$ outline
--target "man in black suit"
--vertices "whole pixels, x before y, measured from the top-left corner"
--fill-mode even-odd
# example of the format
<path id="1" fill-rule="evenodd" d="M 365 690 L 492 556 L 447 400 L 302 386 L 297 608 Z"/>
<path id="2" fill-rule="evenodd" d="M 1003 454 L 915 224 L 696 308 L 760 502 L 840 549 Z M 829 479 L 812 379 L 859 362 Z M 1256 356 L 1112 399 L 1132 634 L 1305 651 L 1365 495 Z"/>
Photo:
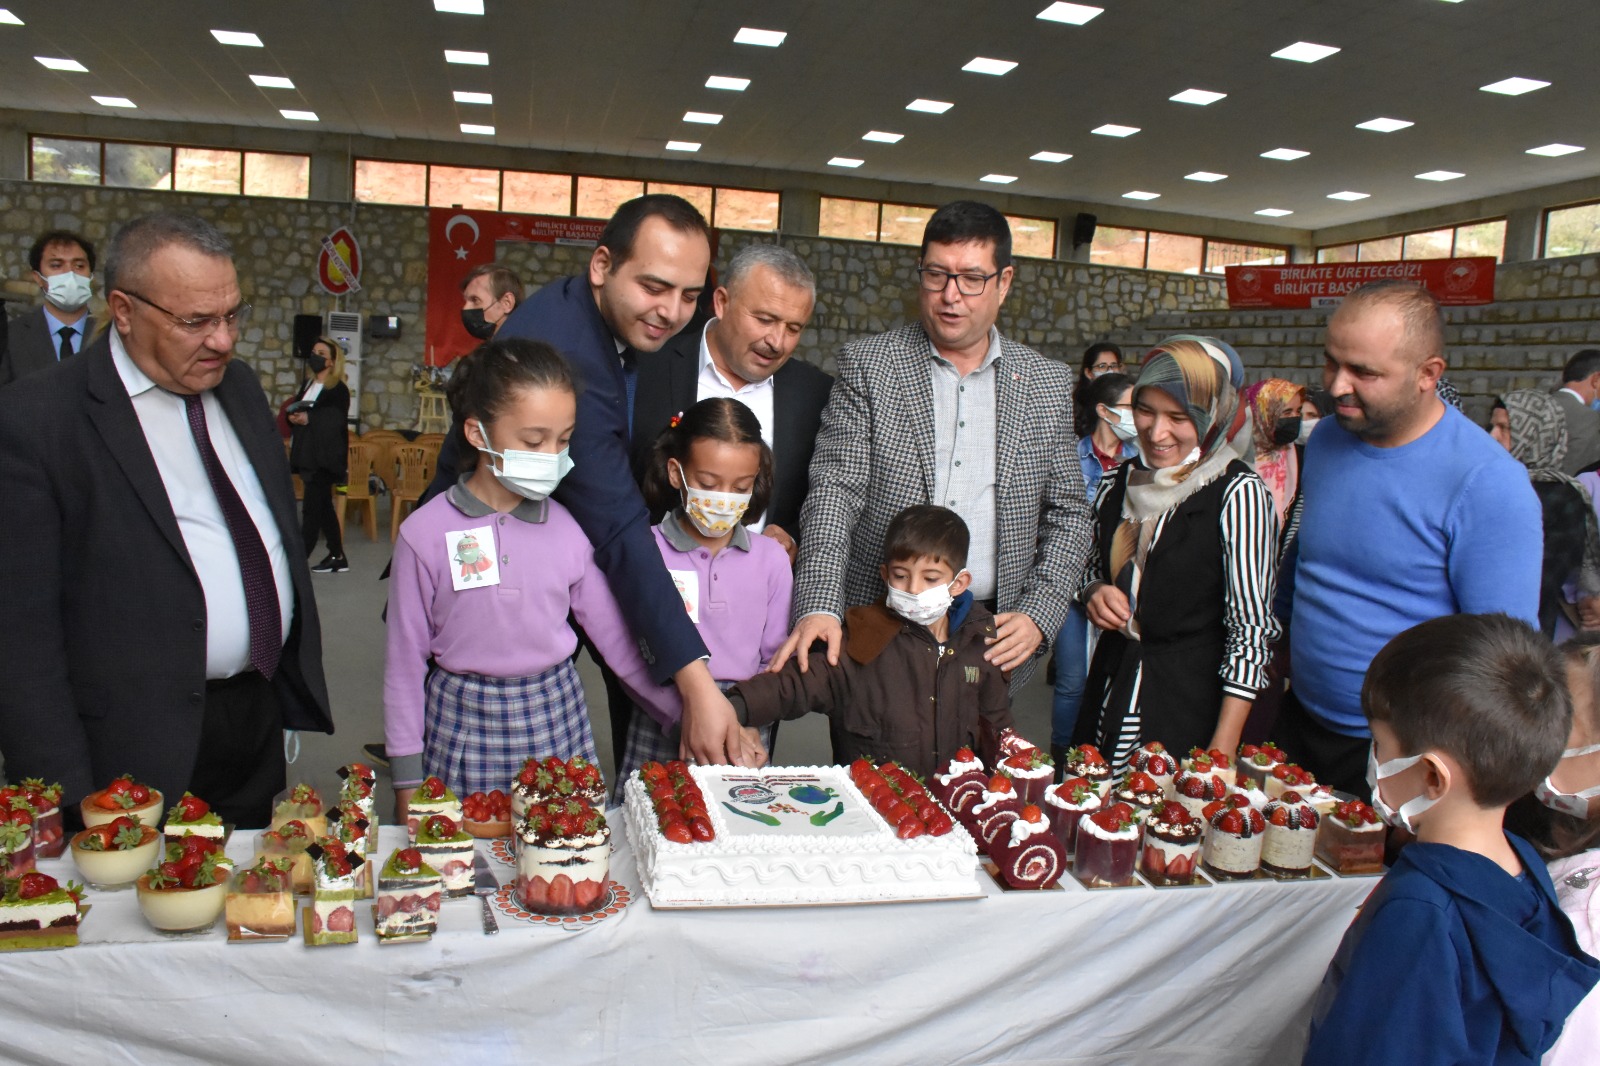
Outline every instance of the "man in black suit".
<path id="1" fill-rule="evenodd" d="M 61 781 L 69 804 L 126 771 L 174 801 L 187 788 L 210 802 L 223 819 L 244 826 L 264 826 L 285 779 L 282 729 L 332 731 L 318 623 L 283 447 L 255 372 L 232 359 L 234 341 L 250 307 L 242 302 L 228 242 L 211 224 L 187 215 L 151 215 L 126 224 L 111 241 L 106 278 L 112 328 L 81 354 L 0 391 L 0 495 L 8 511 L 0 536 L 0 743 L 9 776 Z"/>
<path id="2" fill-rule="evenodd" d="M 1564 366 L 1562 385 L 1554 394 L 1565 419 L 1568 431 L 1568 448 L 1562 463 L 1562 472 L 1571 475 L 1593 468 L 1600 462 L 1600 414 L 1591 406 L 1600 394 L 1600 349 L 1585 349 L 1574 354 Z"/>
<path id="3" fill-rule="evenodd" d="M 94 325 L 87 311 L 92 289 L 90 280 L 96 263 L 94 245 L 78 234 L 63 229 L 43 233 L 30 248 L 28 261 L 45 300 L 40 308 L 17 316 L 9 323 L 9 339 L 0 344 L 0 385 L 5 385 L 25 375 L 41 370 L 82 351 Z"/>
<path id="4" fill-rule="evenodd" d="M 774 484 L 771 502 L 757 529 L 782 544 L 793 560 L 801 510 L 809 487 L 809 464 L 833 379 L 814 365 L 791 359 L 815 306 L 815 280 L 808 266 L 792 251 L 776 244 L 755 244 L 736 254 L 713 296 L 714 317 L 701 331 L 685 330 L 667 342 L 658 358 L 640 360 L 631 452 L 635 478 L 641 481 L 650 463 L 654 442 L 675 416 L 702 399 L 724 395 L 742 401 L 756 413 L 764 439 L 774 454 Z"/>

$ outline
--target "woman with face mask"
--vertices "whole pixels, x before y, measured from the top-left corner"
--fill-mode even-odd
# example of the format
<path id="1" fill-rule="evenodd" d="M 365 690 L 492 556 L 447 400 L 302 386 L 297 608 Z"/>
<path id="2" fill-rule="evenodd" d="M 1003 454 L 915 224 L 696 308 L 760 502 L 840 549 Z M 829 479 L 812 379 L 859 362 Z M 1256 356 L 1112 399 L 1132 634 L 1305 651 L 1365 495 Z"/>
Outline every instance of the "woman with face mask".
<path id="1" fill-rule="evenodd" d="M 313 573 L 343 573 L 349 570 L 333 500 L 335 488 L 346 483 L 348 458 L 348 422 L 351 394 L 344 380 L 343 351 L 328 338 L 318 338 L 305 359 L 309 376 L 285 411 L 291 433 L 290 466 L 303 482 L 302 534 L 308 559 L 321 539 L 326 539 L 328 556 L 311 568 Z"/>
<path id="2" fill-rule="evenodd" d="M 722 397 L 703 399 L 674 418 L 656 441 L 641 490 L 652 512 L 664 514 L 654 531 L 658 548 L 709 651 L 711 675 L 723 689 L 762 672 L 787 637 L 793 578 L 786 551 L 772 538 L 749 534 L 748 526 L 768 508 L 773 480 L 773 460 L 754 412 L 736 399 Z M 634 704 L 617 779 L 619 784 L 647 761 L 677 759 L 680 726 L 676 717 L 655 715 Z M 762 745 L 771 751 L 776 726 L 761 730 Z"/>
<path id="3" fill-rule="evenodd" d="M 1305 387 L 1276 378 L 1256 382 L 1246 387 L 1243 393 L 1243 401 L 1250 413 L 1255 454 L 1253 467 L 1271 492 L 1280 529 L 1287 529 L 1289 512 L 1297 504 L 1299 496 L 1299 473 L 1303 451 L 1304 406 L 1306 401 Z"/>
<path id="4" fill-rule="evenodd" d="M 655 685 L 582 529 L 551 493 L 574 464 L 567 451 L 576 419 L 576 388 L 570 367 L 552 348 L 538 341 L 512 339 L 489 342 L 460 361 L 447 389 L 460 453 L 476 460 L 454 486 L 415 510 L 401 526 L 392 564 L 384 690 L 385 740 L 395 791 L 397 818 L 404 819 L 412 791 L 427 776 L 438 776 L 458 795 L 507 789 L 528 758 L 582 756 L 595 763 L 596 751 L 581 682 L 571 659 L 579 641 L 568 615 L 575 619 L 631 697 L 661 713 L 678 705 L 675 691 Z"/>
<path id="5" fill-rule="evenodd" d="M 1091 382 L 1108 374 L 1120 374 L 1124 372 L 1121 349 L 1114 343 L 1103 341 L 1089 345 L 1083 353 L 1079 378 L 1075 384 L 1073 396 L 1074 412 L 1074 431 L 1079 438 L 1087 436 L 1093 431 L 1095 417 L 1094 402 L 1088 395 L 1088 389 Z"/>

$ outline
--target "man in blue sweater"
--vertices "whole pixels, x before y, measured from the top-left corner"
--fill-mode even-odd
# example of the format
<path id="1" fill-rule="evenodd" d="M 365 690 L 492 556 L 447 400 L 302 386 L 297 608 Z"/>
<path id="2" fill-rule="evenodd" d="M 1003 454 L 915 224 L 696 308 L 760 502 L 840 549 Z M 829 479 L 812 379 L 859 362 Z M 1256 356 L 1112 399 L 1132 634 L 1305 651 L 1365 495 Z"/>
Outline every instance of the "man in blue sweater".
<path id="1" fill-rule="evenodd" d="M 1366 796 L 1365 772 L 1370 736 L 1360 703 L 1362 679 L 1375 654 L 1394 636 L 1418 623 L 1448 614 L 1503 612 L 1537 626 L 1543 536 L 1541 510 L 1525 469 L 1483 430 L 1438 398 L 1434 387 L 1446 368 L 1442 314 L 1434 297 L 1412 282 L 1383 281 L 1353 291 L 1328 321 L 1323 382 L 1336 401 L 1335 418 L 1323 420 L 1308 442 L 1302 475 L 1304 510 L 1294 553 L 1285 563 L 1292 576 L 1291 688 L 1275 728 L 1277 743 L 1330 787 Z"/>

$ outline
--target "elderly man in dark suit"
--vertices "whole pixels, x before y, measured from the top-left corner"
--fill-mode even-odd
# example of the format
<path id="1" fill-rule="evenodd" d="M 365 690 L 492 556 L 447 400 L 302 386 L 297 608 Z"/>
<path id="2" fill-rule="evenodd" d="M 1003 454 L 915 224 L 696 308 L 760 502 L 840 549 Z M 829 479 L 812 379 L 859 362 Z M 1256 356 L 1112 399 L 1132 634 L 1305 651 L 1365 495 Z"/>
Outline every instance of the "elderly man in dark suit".
<path id="1" fill-rule="evenodd" d="M 92 290 L 91 278 L 96 262 L 94 245 L 77 233 L 55 229 L 41 235 L 31 246 L 28 257 L 33 276 L 40 287 L 44 302 L 39 309 L 16 316 L 9 324 L 9 338 L 0 337 L 0 386 L 57 363 L 82 351 L 94 326 L 87 309 Z"/>
<path id="2" fill-rule="evenodd" d="M 812 364 L 792 359 L 815 305 L 815 279 L 806 264 L 791 250 L 775 244 L 753 244 L 734 256 L 713 296 L 714 318 L 701 330 L 684 329 L 665 344 L 657 357 L 640 360 L 633 422 L 632 461 L 636 479 L 641 481 L 650 463 L 656 439 L 675 417 L 700 400 L 723 396 L 741 401 L 755 413 L 774 458 L 774 486 L 767 512 L 750 528 L 779 541 L 794 559 L 801 511 L 809 488 L 808 470 L 833 378 Z"/>
<path id="3" fill-rule="evenodd" d="M 1564 417 L 1568 431 L 1568 449 L 1562 464 L 1562 471 L 1571 476 L 1600 464 L 1600 414 L 1591 406 L 1600 394 L 1600 349 L 1585 349 L 1574 354 L 1564 366 L 1562 385 L 1554 394 Z"/>
<path id="4" fill-rule="evenodd" d="M 1011 672 L 1013 690 L 1024 684 L 1066 617 L 1090 542 L 1090 514 L 1073 434 L 1071 368 L 1001 336 L 994 323 L 1013 280 L 1010 229 L 1003 215 L 989 205 L 960 200 L 940 208 L 927 222 L 918 266 L 920 322 L 845 344 L 811 467 L 811 489 L 804 508 L 794 604 L 796 628 L 771 665 L 776 670 L 793 652 L 805 659 L 813 640 L 826 640 L 829 662 L 837 663 L 843 609 L 881 601 L 886 591 L 879 570 L 884 537 L 891 519 L 907 506 L 934 502 L 958 512 L 971 530 L 970 570 L 973 595 L 996 610 L 997 631 L 985 659 Z"/>
<path id="5" fill-rule="evenodd" d="M 175 800 L 186 788 L 209 801 L 224 819 L 246 827 L 266 824 L 273 796 L 285 785 L 283 729 L 333 731 L 321 659 L 320 632 L 286 459 L 264 394 L 252 369 L 233 360 L 233 344 L 250 307 L 242 300 L 228 242 L 211 224 L 187 215 L 151 215 L 126 224 L 111 241 L 106 278 L 112 328 L 81 354 L 0 391 L 0 495 L 8 509 L 0 539 L 0 742 L 9 774 L 62 781 L 69 803 L 125 771 Z"/>

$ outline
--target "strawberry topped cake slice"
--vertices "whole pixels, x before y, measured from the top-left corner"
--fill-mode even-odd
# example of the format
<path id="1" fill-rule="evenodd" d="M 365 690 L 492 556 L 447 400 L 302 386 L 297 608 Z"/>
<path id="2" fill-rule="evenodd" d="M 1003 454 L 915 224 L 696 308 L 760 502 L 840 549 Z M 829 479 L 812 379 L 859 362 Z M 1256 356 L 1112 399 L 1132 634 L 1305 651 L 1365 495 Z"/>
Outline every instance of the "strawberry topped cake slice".
<path id="1" fill-rule="evenodd" d="M 1109 793 L 1113 784 L 1113 773 L 1109 764 L 1098 749 L 1092 745 L 1087 744 L 1068 749 L 1064 758 L 1065 776 L 1069 778 L 1080 777 L 1089 781 L 1103 800 Z"/>
<path id="2" fill-rule="evenodd" d="M 420 823 L 427 818 L 436 815 L 446 817 L 456 824 L 463 820 L 462 803 L 438 776 L 428 776 L 413 792 L 407 808 L 407 827 L 409 839 L 415 842 Z"/>
<path id="3" fill-rule="evenodd" d="M 1035 804 L 1041 801 L 1054 775 L 1054 761 L 1048 754 L 1036 747 L 1030 747 L 1006 757 L 998 767 L 998 771 L 1012 778 L 1019 801 L 1025 804 Z"/>
<path id="4" fill-rule="evenodd" d="M 32 817 L 31 810 L 20 808 L 12 811 L 7 821 L 0 823 L 0 877 L 16 878 L 35 868 L 35 856 Z"/>
<path id="5" fill-rule="evenodd" d="M 375 849 L 376 838 L 358 804 L 346 800 L 329 812 L 329 837 L 342 843 L 348 853 L 361 856 L 365 861 L 356 871 L 358 898 L 373 898 L 375 891 L 374 870 L 376 865 L 370 858 Z"/>
<path id="6" fill-rule="evenodd" d="M 1067 855 L 1072 855 L 1075 848 L 1078 823 L 1082 816 L 1101 807 L 1103 801 L 1092 785 L 1085 778 L 1069 778 L 1046 792 L 1044 800 L 1044 808 L 1051 822 L 1052 830 L 1061 842 Z"/>
<path id="7" fill-rule="evenodd" d="M 1125 804 L 1133 810 L 1136 820 L 1142 822 L 1146 816 L 1164 801 L 1164 789 L 1149 775 L 1139 770 L 1129 770 L 1121 786 L 1113 790 L 1110 798 L 1112 802 Z"/>
<path id="8" fill-rule="evenodd" d="M 1317 833 L 1320 817 L 1315 808 L 1295 791 L 1290 790 L 1268 803 L 1263 813 L 1266 821 L 1265 834 L 1262 846 L 1261 866 L 1268 874 L 1281 879 L 1304 878 L 1310 876 Z"/>
<path id="9" fill-rule="evenodd" d="M 83 887 L 74 883 L 62 887 L 56 879 L 38 871 L 30 871 L 17 878 L 0 879 L 0 951 L 70 947 L 78 944 L 78 928 L 83 909 Z"/>
<path id="10" fill-rule="evenodd" d="M 1236 796 L 1215 805 L 1216 811 L 1210 818 L 1210 828 L 1206 835 L 1203 850 L 1203 866 L 1213 877 L 1225 880 L 1247 879 L 1255 876 L 1260 867 L 1263 839 L 1266 823 L 1261 811 L 1247 803 L 1240 807 L 1233 801 L 1243 799 Z"/>
<path id="11" fill-rule="evenodd" d="M 1177 801 L 1168 800 L 1149 816 L 1144 824 L 1140 871 L 1151 884 L 1160 886 L 1193 884 L 1197 873 L 1204 827 L 1202 822 Z"/>
<path id="12" fill-rule="evenodd" d="M 308 852 L 313 860 L 314 878 L 312 901 L 304 934 L 307 944 L 313 946 L 354 943 L 358 938 L 355 922 L 355 904 L 359 895 L 356 872 L 365 863 L 361 856 L 349 853 L 341 842 L 331 839 L 324 839 L 310 847 Z"/>
<path id="13" fill-rule="evenodd" d="M 1263 782 L 1262 789 L 1269 800 L 1276 799 L 1291 790 L 1300 793 L 1303 799 L 1316 784 L 1314 776 L 1296 763 L 1282 763 L 1273 768 Z"/>
<path id="14" fill-rule="evenodd" d="M 422 821 L 418 828 L 414 845 L 426 862 L 440 873 L 446 894 L 452 897 L 463 896 L 471 893 L 473 885 L 474 838 L 460 827 L 459 823 L 444 815 L 432 815 Z"/>
<path id="15" fill-rule="evenodd" d="M 225 898 L 224 913 L 229 941 L 281 940 L 293 935 L 297 925 L 291 878 L 291 863 L 286 857 L 260 855 L 253 865 L 237 872 Z"/>
<path id="16" fill-rule="evenodd" d="M 1266 779 L 1270 777 L 1274 768 L 1287 761 L 1287 755 L 1269 741 L 1261 745 L 1245 744 L 1239 750 L 1237 787 L 1244 789 L 1264 789 Z"/>
<path id="17" fill-rule="evenodd" d="M 582 799 L 572 798 L 532 806 L 517 824 L 515 897 L 523 908 L 540 915 L 579 915 L 596 908 L 606 897 L 609 869 L 610 832 L 604 815 Z"/>
<path id="18" fill-rule="evenodd" d="M 259 854 L 287 858 L 291 867 L 291 884 L 297 895 L 311 892 L 313 882 L 312 863 L 308 850 L 314 841 L 305 823 L 292 819 L 275 829 L 263 831 L 258 837 L 257 848 Z"/>
<path id="19" fill-rule="evenodd" d="M 212 810 L 207 802 L 189 792 L 185 793 L 168 812 L 163 834 L 170 843 L 180 843 L 183 837 L 189 835 L 202 836 L 221 843 L 225 841 L 226 832 L 220 817 Z"/>
<path id="20" fill-rule="evenodd" d="M 370 859 L 375 852 L 375 843 L 380 822 L 375 794 L 376 774 L 368 764 L 357 762 L 340 767 L 337 772 L 341 779 L 338 800 L 339 805 L 353 804 L 359 808 L 367 823 L 369 835 L 374 843 L 374 848 L 363 853 Z"/>
<path id="21" fill-rule="evenodd" d="M 1141 831 L 1131 807 L 1122 803 L 1114 804 L 1080 818 L 1074 857 L 1074 872 L 1079 881 L 1089 887 L 1127 886 L 1133 883 Z"/>
<path id="22" fill-rule="evenodd" d="M 0 788 L 0 817 L 25 806 L 32 816 L 35 858 L 53 858 L 62 854 L 66 845 L 60 802 L 63 790 L 59 783 L 46 785 L 40 778 L 26 778 L 19 784 Z"/>
<path id="23" fill-rule="evenodd" d="M 159 828 L 163 805 L 163 798 L 160 792 L 134 780 L 130 773 L 115 779 L 105 788 L 87 795 L 80 805 L 83 822 L 88 827 L 111 821 L 119 815 L 126 815 L 152 827 Z"/>
<path id="24" fill-rule="evenodd" d="M 1066 849 L 1051 829 L 1050 823 L 1039 805 L 1028 804 L 1023 806 L 1005 833 L 1000 834 L 990 849 L 990 855 L 1003 881 L 1013 889 L 1046 889 L 1056 884 L 1066 865 Z"/>
<path id="25" fill-rule="evenodd" d="M 275 807 L 268 829 L 278 829 L 287 821 L 301 821 L 313 836 L 319 838 L 327 834 L 327 821 L 322 800 L 317 790 L 308 784 L 300 783 L 288 791 Z"/>
<path id="26" fill-rule="evenodd" d="M 1152 741 L 1139 748 L 1132 757 L 1131 765 L 1134 770 L 1144 773 L 1158 786 L 1165 797 L 1170 797 L 1173 778 L 1180 768 L 1177 757 L 1170 752 L 1158 741 Z"/>
<path id="27" fill-rule="evenodd" d="M 511 834 L 512 818 L 512 804 L 510 798 L 498 788 L 488 793 L 474 792 L 463 799 L 463 828 L 475 838 L 495 838 L 506 837 Z"/>
<path id="28" fill-rule="evenodd" d="M 1176 801 L 1186 808 L 1190 815 L 1199 818 L 1207 805 L 1227 797 L 1230 793 L 1230 787 L 1218 773 L 1202 773 L 1199 769 L 1178 771 L 1174 779 L 1173 790 Z"/>
<path id="29" fill-rule="evenodd" d="M 542 760 L 528 759 L 518 774 L 512 788 L 512 817 L 521 817 L 532 803 L 580 799 L 596 809 L 603 809 L 607 796 L 600 769 L 581 755 L 564 760 L 551 756 Z"/>
<path id="30" fill-rule="evenodd" d="M 443 893 L 441 875 L 424 861 L 421 852 L 415 848 L 402 848 L 395 851 L 384 865 L 378 879 L 378 894 L 375 912 L 376 931 L 380 940 L 429 937 L 435 932 Z"/>
<path id="31" fill-rule="evenodd" d="M 1237 784 L 1237 774 L 1234 758 L 1229 754 L 1218 749 L 1203 749 L 1196 747 L 1191 749 L 1189 755 L 1183 762 L 1182 769 L 1195 773 L 1218 776 L 1231 786 Z"/>
<path id="32" fill-rule="evenodd" d="M 1386 835 L 1384 824 L 1372 807 L 1358 800 L 1337 803 L 1331 814 L 1321 819 L 1313 854 L 1339 875 L 1358 875 L 1383 873 Z"/>

